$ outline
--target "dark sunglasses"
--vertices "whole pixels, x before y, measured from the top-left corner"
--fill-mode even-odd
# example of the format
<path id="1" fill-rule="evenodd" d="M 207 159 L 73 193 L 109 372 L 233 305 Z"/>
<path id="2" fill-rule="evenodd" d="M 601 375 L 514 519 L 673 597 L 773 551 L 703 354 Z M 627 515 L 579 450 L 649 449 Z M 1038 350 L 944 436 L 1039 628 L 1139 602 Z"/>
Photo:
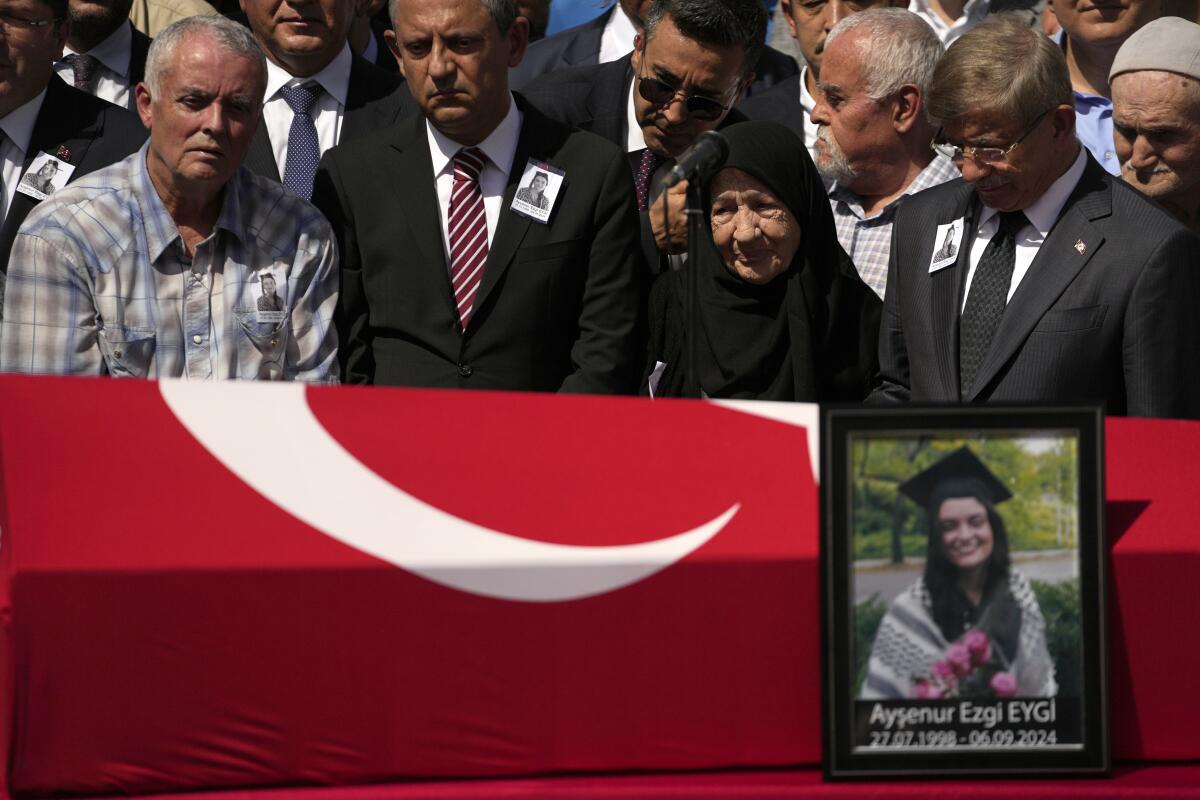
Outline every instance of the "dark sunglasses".
<path id="1" fill-rule="evenodd" d="M 638 76 L 638 87 L 641 97 L 656 107 L 664 107 L 673 102 L 675 98 L 681 95 L 682 90 L 656 78 Z M 692 94 L 684 94 L 683 98 L 688 115 L 698 120 L 709 121 L 718 119 L 726 112 L 728 107 L 719 101 L 709 97 Z"/>

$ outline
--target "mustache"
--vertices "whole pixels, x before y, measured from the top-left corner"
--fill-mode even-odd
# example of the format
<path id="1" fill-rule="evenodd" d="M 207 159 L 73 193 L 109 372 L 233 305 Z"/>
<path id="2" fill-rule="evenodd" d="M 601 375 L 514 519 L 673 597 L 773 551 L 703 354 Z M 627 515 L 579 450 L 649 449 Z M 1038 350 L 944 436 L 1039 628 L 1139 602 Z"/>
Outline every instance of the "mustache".
<path id="1" fill-rule="evenodd" d="M 828 125 L 818 125 L 817 136 L 816 157 L 816 165 L 820 174 L 828 180 L 832 180 L 844 185 L 858 177 L 858 173 L 851 165 L 847 157 L 834 138 Z"/>
<path id="2" fill-rule="evenodd" d="M 1155 166 L 1147 168 L 1137 168 L 1132 165 L 1130 159 L 1121 164 L 1122 171 L 1137 175 L 1140 181 L 1154 175 L 1174 173 L 1172 169 L 1162 164 L 1156 164 Z"/>

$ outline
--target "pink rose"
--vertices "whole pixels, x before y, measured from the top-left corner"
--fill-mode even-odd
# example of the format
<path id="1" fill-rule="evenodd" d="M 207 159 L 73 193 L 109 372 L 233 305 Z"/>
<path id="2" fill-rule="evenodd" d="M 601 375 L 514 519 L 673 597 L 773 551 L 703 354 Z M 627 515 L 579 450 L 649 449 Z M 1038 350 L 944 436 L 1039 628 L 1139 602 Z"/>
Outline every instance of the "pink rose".
<path id="1" fill-rule="evenodd" d="M 1016 678 L 1012 673 L 1006 672 L 997 672 L 992 677 L 990 681 L 990 685 L 997 698 L 1010 698 L 1016 695 L 1018 686 Z"/>
<path id="2" fill-rule="evenodd" d="M 932 673 L 942 684 L 955 684 L 957 680 L 954 669 L 948 661 L 940 660 L 934 662 L 932 666 Z"/>
<path id="3" fill-rule="evenodd" d="M 971 671 L 972 665 L 971 654 L 965 645 L 961 643 L 957 643 L 952 645 L 947 649 L 945 659 L 950 665 L 958 677 L 966 676 Z"/>
<path id="4" fill-rule="evenodd" d="M 912 691 L 912 697 L 916 699 L 940 699 L 943 694 L 942 690 L 930 684 L 927 680 L 922 679 L 918 680 Z"/>
<path id="5" fill-rule="evenodd" d="M 980 665 L 988 662 L 991 658 L 990 641 L 988 636 L 981 631 L 975 630 L 970 630 L 963 637 L 962 642 L 968 650 L 974 665 Z"/>

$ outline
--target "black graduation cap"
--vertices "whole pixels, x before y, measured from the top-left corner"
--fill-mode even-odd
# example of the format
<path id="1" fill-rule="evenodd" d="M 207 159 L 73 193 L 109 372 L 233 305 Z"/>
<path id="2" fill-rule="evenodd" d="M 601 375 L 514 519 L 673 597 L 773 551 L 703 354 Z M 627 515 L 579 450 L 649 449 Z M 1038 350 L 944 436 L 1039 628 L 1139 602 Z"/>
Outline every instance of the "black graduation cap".
<path id="1" fill-rule="evenodd" d="M 939 502 L 950 497 L 978 497 L 994 505 L 1013 497 L 1011 492 L 968 447 L 963 446 L 947 455 L 931 466 L 900 485 L 899 490 L 924 508 L 929 509 L 933 501 Z"/>

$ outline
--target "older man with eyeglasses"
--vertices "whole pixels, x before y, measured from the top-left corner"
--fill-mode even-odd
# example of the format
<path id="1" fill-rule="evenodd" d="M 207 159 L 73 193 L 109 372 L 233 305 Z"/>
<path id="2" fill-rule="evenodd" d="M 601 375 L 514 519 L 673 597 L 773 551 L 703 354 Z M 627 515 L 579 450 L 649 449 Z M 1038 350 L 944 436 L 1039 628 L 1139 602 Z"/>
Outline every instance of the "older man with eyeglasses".
<path id="1" fill-rule="evenodd" d="M 666 192 L 670 223 L 665 226 L 659 204 L 664 178 L 675 160 L 703 133 L 746 119 L 733 108 L 754 79 L 753 67 L 764 45 L 767 16 L 761 0 L 654 0 L 644 16 L 644 30 L 636 35 L 634 53 L 611 63 L 560 70 L 540 77 L 523 87 L 523 95 L 553 118 L 604 137 L 624 148 L 629 155 L 642 221 L 643 249 L 652 272 L 664 270 L 670 254 L 681 254 L 686 247 L 686 224 L 683 213 L 686 185 L 681 183 Z"/>
<path id="2" fill-rule="evenodd" d="M 9 253 L 21 222 L 45 195 L 21 184 L 23 175 L 32 167 L 35 172 L 51 161 L 56 164 L 56 172 L 71 180 L 115 162 L 137 150 L 147 134 L 135 115 L 68 85 L 54 74 L 54 62 L 61 56 L 70 31 L 67 0 L 0 0 L 0 121 L 0 247 L 0 302 L 2 298 Z"/>
<path id="3" fill-rule="evenodd" d="M 1200 418 L 1200 370 L 1195 370 L 1193 351 L 1200 338 L 1200 238 L 1099 166 L 1077 139 L 1070 76 L 1060 48 L 1016 18 L 1001 16 L 981 24 L 952 45 L 935 70 L 929 93 L 929 113 L 940 126 L 932 147 L 955 162 L 963 177 L 911 197 L 897 213 L 880 338 L 880 380 L 871 400 L 880 403 L 1104 403 L 1108 414 Z M 947 252 L 936 252 L 952 227 L 958 243 Z"/>

